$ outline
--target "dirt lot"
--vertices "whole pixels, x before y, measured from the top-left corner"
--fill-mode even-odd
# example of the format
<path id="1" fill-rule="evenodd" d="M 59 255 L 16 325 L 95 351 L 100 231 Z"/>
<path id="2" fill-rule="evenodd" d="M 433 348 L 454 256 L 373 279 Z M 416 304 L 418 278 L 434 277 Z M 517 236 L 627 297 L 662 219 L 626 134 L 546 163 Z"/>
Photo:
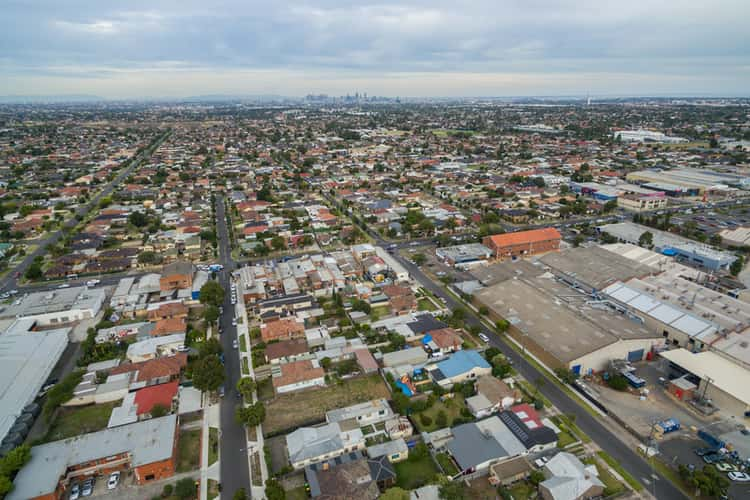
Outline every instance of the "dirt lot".
<path id="1" fill-rule="evenodd" d="M 369 376 L 350 379 L 321 389 L 313 389 L 286 394 L 276 397 L 266 405 L 266 413 L 267 417 L 263 425 L 264 433 L 269 436 L 304 425 L 309 425 L 325 421 L 325 411 L 375 399 L 390 397 L 389 390 L 380 376 L 375 374 Z"/>

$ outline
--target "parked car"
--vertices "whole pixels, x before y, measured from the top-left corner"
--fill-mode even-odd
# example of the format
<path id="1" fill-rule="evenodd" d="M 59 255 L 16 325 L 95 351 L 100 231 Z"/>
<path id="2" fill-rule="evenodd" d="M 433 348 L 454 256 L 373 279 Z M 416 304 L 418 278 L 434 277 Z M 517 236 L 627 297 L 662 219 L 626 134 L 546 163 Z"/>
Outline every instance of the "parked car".
<path id="1" fill-rule="evenodd" d="M 738 471 L 738 467 L 733 464 L 725 462 L 715 463 L 714 465 L 718 471 L 723 472 L 733 472 Z"/>
<path id="2" fill-rule="evenodd" d="M 120 477 L 120 473 L 121 472 L 118 471 L 111 473 L 108 480 L 107 487 L 110 490 L 114 489 L 118 486 Z"/>
<path id="3" fill-rule="evenodd" d="M 80 487 L 79 483 L 73 483 L 70 490 L 70 494 L 69 499 L 72 500 L 77 500 L 80 496 Z"/>
<path id="4" fill-rule="evenodd" d="M 723 455 L 715 453 L 710 454 L 702 456 L 703 461 L 709 464 L 711 464 L 719 462 L 723 460 L 725 460 L 724 459 Z"/>
<path id="5" fill-rule="evenodd" d="M 715 449 L 711 448 L 699 448 L 694 450 L 695 454 L 701 457 L 705 455 L 711 454 L 715 452 Z"/>
<path id="6" fill-rule="evenodd" d="M 728 475 L 729 479 L 733 481 L 740 482 L 750 482 L 750 475 L 746 473 L 742 472 L 729 472 Z"/>
<path id="7" fill-rule="evenodd" d="M 232 326 L 237 326 L 237 319 L 235 318 L 236 319 L 232 319 Z"/>
<path id="8" fill-rule="evenodd" d="M 94 483 L 94 478 L 90 478 L 85 481 L 84 482 L 81 489 L 81 495 L 82 497 L 86 497 L 92 495 L 93 491 Z"/>
<path id="9" fill-rule="evenodd" d="M 60 285 L 59 284 L 58 289 L 63 289 L 72 287 L 71 286 L 71 285 L 67 283 L 64 283 Z"/>
<path id="10" fill-rule="evenodd" d="M 235 338 L 232 342 L 232 345 L 234 349 L 238 349 L 238 342 Z"/>
<path id="11" fill-rule="evenodd" d="M 489 337 L 485 334 L 483 333 L 479 333 L 478 335 L 480 339 L 484 341 L 485 343 L 489 343 L 490 341 Z"/>

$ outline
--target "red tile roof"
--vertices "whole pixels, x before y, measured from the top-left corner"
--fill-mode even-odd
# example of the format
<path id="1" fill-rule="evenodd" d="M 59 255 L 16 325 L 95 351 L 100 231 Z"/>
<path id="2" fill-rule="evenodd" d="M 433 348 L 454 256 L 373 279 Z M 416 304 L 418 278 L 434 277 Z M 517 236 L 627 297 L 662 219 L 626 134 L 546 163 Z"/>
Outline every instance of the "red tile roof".
<path id="1" fill-rule="evenodd" d="M 494 235 L 490 237 L 491 242 L 497 247 L 502 247 L 532 243 L 546 241 L 556 239 L 561 239 L 561 235 L 557 229 L 552 227 L 511 233 L 500 234 Z"/>
<path id="2" fill-rule="evenodd" d="M 160 405 L 168 409 L 171 408 L 173 400 L 176 396 L 178 391 L 178 381 L 174 381 L 168 383 L 151 386 L 138 390 L 135 396 L 135 403 L 137 406 L 137 414 L 140 415 L 150 413 L 154 406 Z"/>

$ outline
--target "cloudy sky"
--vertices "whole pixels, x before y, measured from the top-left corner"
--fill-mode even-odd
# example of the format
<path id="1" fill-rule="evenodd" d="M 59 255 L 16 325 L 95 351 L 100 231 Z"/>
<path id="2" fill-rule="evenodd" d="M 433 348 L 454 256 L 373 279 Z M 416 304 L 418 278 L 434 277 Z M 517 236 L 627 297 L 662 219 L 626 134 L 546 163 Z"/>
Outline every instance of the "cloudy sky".
<path id="1" fill-rule="evenodd" d="M 372 95 L 407 96 L 618 95 L 750 95 L 750 0 L 448 0 L 315 1 L 135 0 L 3 0 L 0 18 L 0 95 L 91 94 L 109 98 L 170 97 L 209 94 L 265 94 L 304 95 L 308 93 L 344 94 L 359 91 Z"/>

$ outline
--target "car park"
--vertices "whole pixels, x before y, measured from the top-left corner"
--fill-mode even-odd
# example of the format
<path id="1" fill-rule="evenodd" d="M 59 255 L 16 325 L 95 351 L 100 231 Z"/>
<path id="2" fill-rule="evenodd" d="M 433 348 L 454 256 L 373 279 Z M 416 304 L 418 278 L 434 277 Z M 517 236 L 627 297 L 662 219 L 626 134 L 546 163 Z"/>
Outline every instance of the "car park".
<path id="1" fill-rule="evenodd" d="M 120 477 L 120 473 L 121 472 L 118 471 L 111 473 L 108 480 L 107 485 L 108 490 L 110 490 L 114 489 L 118 486 Z"/>
<path id="2" fill-rule="evenodd" d="M 72 500 L 77 500 L 80 496 L 80 487 L 79 483 L 73 483 L 71 487 L 70 492 L 69 499 Z"/>

